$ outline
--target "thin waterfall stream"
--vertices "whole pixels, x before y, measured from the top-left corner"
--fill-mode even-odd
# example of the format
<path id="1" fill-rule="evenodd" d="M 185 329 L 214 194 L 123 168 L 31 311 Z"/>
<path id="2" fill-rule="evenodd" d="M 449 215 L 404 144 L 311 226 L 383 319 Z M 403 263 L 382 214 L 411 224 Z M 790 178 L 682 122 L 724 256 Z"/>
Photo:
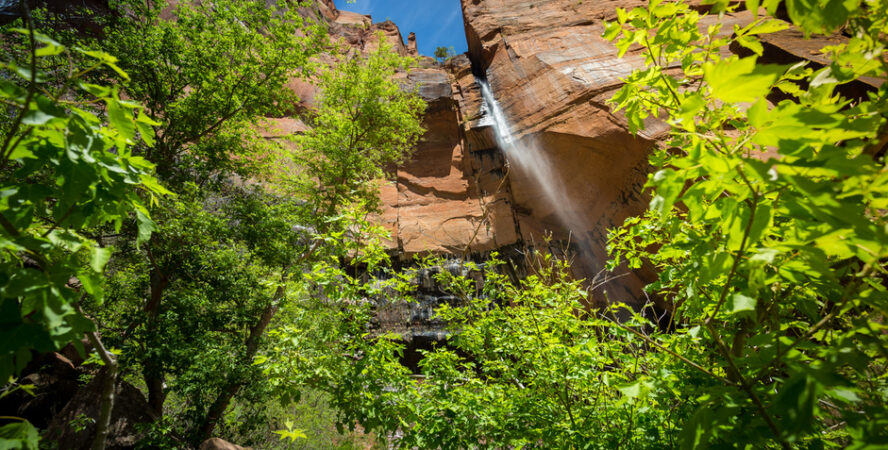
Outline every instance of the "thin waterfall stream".
<path id="1" fill-rule="evenodd" d="M 576 240 L 585 254 L 587 244 L 583 238 L 585 226 L 583 219 L 578 215 L 573 200 L 562 184 L 553 170 L 553 166 L 545 150 L 530 138 L 518 140 L 512 133 L 512 127 L 495 97 L 487 80 L 478 77 L 477 81 L 480 87 L 485 108 L 491 119 L 499 148 L 504 152 L 508 163 L 529 177 L 539 188 L 547 202 L 551 205 L 559 224 L 575 236 L 580 237 Z"/>

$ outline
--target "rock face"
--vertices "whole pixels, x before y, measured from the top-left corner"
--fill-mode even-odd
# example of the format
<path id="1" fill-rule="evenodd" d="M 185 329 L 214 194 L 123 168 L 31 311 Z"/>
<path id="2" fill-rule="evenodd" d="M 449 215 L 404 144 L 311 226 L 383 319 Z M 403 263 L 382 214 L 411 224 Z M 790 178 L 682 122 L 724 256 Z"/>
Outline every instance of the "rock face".
<path id="1" fill-rule="evenodd" d="M 416 36 L 414 32 L 411 32 L 408 36 L 408 53 L 413 56 L 419 55 L 418 51 L 416 39 Z"/>
<path id="2" fill-rule="evenodd" d="M 602 19 L 624 3 L 614 2 L 594 5 L 558 0 L 539 2 L 517 2 L 464 0 L 462 5 L 470 48 L 469 57 L 459 55 L 441 66 L 425 59 L 421 67 L 405 75 L 404 88 L 415 89 L 429 104 L 422 121 L 426 131 L 408 163 L 395 169 L 396 177 L 381 184 L 382 213 L 379 219 L 391 232 L 390 250 L 406 260 L 417 254 L 430 252 L 465 257 L 511 246 L 542 241 L 547 232 L 554 232 L 554 239 L 580 241 L 587 250 L 577 275 L 592 279 L 602 268 L 606 257 L 604 247 L 607 229 L 642 211 L 646 205 L 640 191 L 647 174 L 646 158 L 655 136 L 631 137 L 619 117 L 611 115 L 603 103 L 620 84 L 619 77 L 628 75 L 641 59 L 617 60 L 614 47 L 600 39 Z M 531 139 L 547 153 L 553 165 L 553 176 L 578 210 L 571 212 L 581 220 L 570 229 L 558 220 L 555 207 L 527 174 L 507 165 L 483 109 L 476 75 L 485 75 L 520 139 Z M 337 11 L 326 3 L 320 14 L 329 21 L 332 36 L 339 37 L 355 51 L 365 53 L 376 50 L 380 35 L 401 55 L 415 54 L 415 37 L 404 46 L 399 29 L 392 22 L 372 23 L 371 17 Z M 645 280 L 643 275 L 624 273 L 619 282 L 607 288 L 623 301 L 635 299 Z M 306 85 L 294 82 L 292 87 L 309 102 L 314 93 Z M 300 126 L 279 118 L 279 128 L 294 129 Z"/>
<path id="3" fill-rule="evenodd" d="M 601 38 L 604 21 L 616 19 L 616 9 L 646 5 L 644 0 L 577 1 L 573 0 L 461 0 L 469 52 L 441 64 L 422 57 L 420 67 L 402 76 L 405 89 L 415 89 L 429 103 L 422 124 L 427 130 L 408 163 L 393 170 L 396 176 L 380 185 L 381 221 L 392 233 L 389 249 L 406 261 L 421 253 L 437 253 L 462 258 L 504 248 L 539 244 L 548 233 L 575 258 L 576 275 L 590 281 L 595 302 L 620 301 L 638 305 L 647 300 L 641 288 L 656 277 L 651 270 L 605 272 L 607 232 L 629 217 L 643 213 L 649 201 L 641 191 L 650 171 L 647 161 L 649 151 L 667 131 L 666 125 L 651 119 L 645 132 L 633 137 L 628 131 L 623 116 L 612 114 L 606 102 L 622 84 L 621 79 L 643 65 L 643 57 L 631 52 L 619 60 L 615 46 Z M 552 169 L 545 175 L 556 184 L 561 197 L 545 196 L 539 182 L 520 166 L 508 163 L 496 143 L 496 135 L 476 80 L 485 77 L 510 126 L 509 132 L 521 144 L 533 144 L 548 160 Z M 415 35 L 411 34 L 405 47 L 397 26 L 389 21 L 373 24 L 371 17 L 337 11 L 329 0 L 319 10 L 328 21 L 334 38 L 340 37 L 356 52 L 366 53 L 378 48 L 379 36 L 391 43 L 400 55 L 416 54 Z M 840 35 L 815 44 L 801 38 L 797 31 L 789 30 L 766 37 L 764 61 L 786 64 L 808 59 L 812 65 L 823 64 L 812 48 L 843 39 Z M 752 21 L 753 14 L 743 11 L 721 17 L 723 35 Z M 881 80 L 865 80 L 846 94 L 853 99 L 881 84 Z M 293 87 L 310 104 L 314 88 L 294 83 Z M 302 125 L 290 119 L 279 119 L 281 129 L 296 130 Z M 701 27 L 709 26 L 718 17 L 705 15 Z"/>
<path id="4" fill-rule="evenodd" d="M 100 371 L 87 385 L 78 390 L 60 413 L 54 415 L 44 435 L 45 440 L 58 443 L 59 450 L 77 450 L 90 448 L 95 437 L 96 427 L 94 421 L 99 415 L 102 391 L 105 381 L 104 371 Z M 118 380 L 115 386 L 115 398 L 111 414 L 111 420 L 106 448 L 111 449 L 122 449 L 133 448 L 143 436 L 138 425 L 152 422 L 156 418 L 150 413 L 151 409 L 140 390 L 131 384 Z M 82 430 L 71 425 L 83 418 L 92 419 L 82 423 Z"/>
<path id="5" fill-rule="evenodd" d="M 35 358 L 24 371 L 19 381 L 19 385 L 33 385 L 33 396 L 22 390 L 15 391 L 0 399 L 0 416 L 19 417 L 26 419 L 39 429 L 46 429 L 53 417 L 63 410 L 68 403 L 75 395 L 81 387 L 77 378 L 84 373 L 68 358 L 58 353 L 49 353 Z"/>
<path id="6" fill-rule="evenodd" d="M 648 200 L 641 190 L 649 172 L 647 161 L 649 151 L 667 130 L 664 124 L 652 119 L 637 137 L 628 133 L 624 118 L 611 113 L 606 103 L 632 71 L 643 66 L 643 59 L 631 51 L 622 59 L 617 58 L 617 48 L 601 37 L 605 20 L 616 20 L 616 8 L 630 9 L 648 4 L 638 0 L 585 1 L 567 0 L 522 1 L 518 0 L 461 0 L 470 59 L 476 76 L 485 77 L 511 126 L 511 134 L 520 142 L 532 144 L 548 157 L 552 167 L 548 176 L 557 181 L 564 200 L 553 203 L 530 176 L 513 163 L 509 177 L 510 199 L 518 226 L 517 233 L 519 241 L 538 240 L 545 229 L 553 231 L 556 238 L 565 239 L 568 230 L 579 248 L 577 275 L 592 280 L 594 301 L 621 301 L 636 305 L 648 300 L 640 289 L 655 278 L 650 270 L 605 272 L 607 231 L 646 209 Z M 807 61 L 815 68 L 826 63 L 816 50 L 845 39 L 840 34 L 818 43 L 803 39 L 801 32 L 791 29 L 764 37 L 766 53 L 761 61 L 785 64 Z M 464 126 L 471 148 L 494 146 L 471 79 L 456 77 L 467 99 L 461 105 L 461 114 L 468 119 Z M 744 26 L 755 19 L 750 12 L 741 11 L 721 17 L 721 35 L 731 34 L 734 25 Z M 884 80 L 865 80 L 842 87 L 846 96 L 857 99 L 881 84 Z M 719 17 L 712 15 L 702 18 L 701 29 L 715 22 Z M 742 54 L 743 48 L 724 49 Z M 571 218 L 568 223 L 555 212 Z"/>
<path id="7" fill-rule="evenodd" d="M 52 352 L 37 356 L 23 372 L 18 384 L 33 385 L 33 396 L 21 390 L 0 399 L 0 416 L 24 418 L 43 431 L 43 439 L 59 449 L 91 449 L 96 430 L 95 421 L 99 414 L 100 398 L 104 382 L 104 372 L 78 364 L 83 361 L 73 347 L 67 347 L 59 353 Z M 118 379 L 106 448 L 111 449 L 133 448 L 143 434 L 139 427 L 154 420 L 151 410 L 139 389 L 128 383 Z M 91 380 L 83 385 L 81 380 Z"/>
<path id="8" fill-rule="evenodd" d="M 430 252 L 457 255 L 477 254 L 514 244 L 519 241 L 507 184 L 503 183 L 503 158 L 491 148 L 473 147 L 466 140 L 463 112 L 465 87 L 473 83 L 469 59 L 462 55 L 444 67 L 428 57 L 419 57 L 419 67 L 401 76 L 404 88 L 416 91 L 428 104 L 422 123 L 426 131 L 407 163 L 394 169 L 392 179 L 380 182 L 381 214 L 379 220 L 393 234 L 387 248 L 407 261 L 416 254 Z M 370 16 L 336 10 L 332 1 L 321 1 L 316 10 L 306 12 L 327 23 L 331 38 L 344 43 L 351 52 L 367 54 L 379 48 L 380 37 L 391 45 L 395 51 L 404 56 L 418 56 L 415 34 L 411 33 L 405 46 L 399 28 L 391 20 L 373 24 Z M 289 134 L 305 131 L 307 126 L 296 117 L 268 118 L 262 132 L 267 139 L 280 139 Z M 312 107 L 318 89 L 306 80 L 293 79 L 288 86 L 302 99 L 296 111 Z"/>
<path id="9" fill-rule="evenodd" d="M 635 1 L 579 2 L 566 0 L 532 1 L 463 0 L 462 4 L 470 56 L 476 75 L 485 77 L 511 126 L 511 134 L 522 144 L 535 146 L 550 162 L 552 172 L 546 175 L 555 179 L 564 198 L 555 205 L 541 190 L 530 174 L 513 164 L 510 171 L 510 184 L 520 239 L 526 241 L 539 241 L 548 230 L 556 239 L 575 241 L 582 254 L 576 259 L 577 275 L 594 281 L 601 288 L 593 290 L 597 300 L 611 299 L 638 304 L 640 289 L 650 278 L 650 274 L 623 271 L 609 276 L 602 271 L 607 257 L 605 248 L 608 229 L 620 224 L 627 217 L 641 213 L 647 206 L 641 191 L 648 172 L 647 155 L 663 127 L 654 127 L 638 138 L 628 133 L 624 121 L 610 112 L 605 102 L 623 84 L 619 81 L 644 61 L 632 54 L 618 60 L 616 48 L 601 38 L 603 20 L 615 18 L 617 7 L 631 7 L 643 3 Z M 467 123 L 475 145 L 491 146 L 485 120 Z M 465 106 L 467 116 L 484 118 L 476 99 Z M 573 217 L 572 223 L 564 223 L 564 216 Z M 615 281 L 603 282 L 614 275 L 620 277 Z"/>
<path id="10" fill-rule="evenodd" d="M 619 78 L 629 74 L 642 60 L 636 57 L 618 61 L 614 47 L 600 39 L 602 19 L 624 3 L 614 2 L 594 5 L 558 0 L 542 2 L 462 1 L 470 53 L 453 59 L 442 66 L 429 63 L 405 76 L 406 88 L 415 88 L 429 105 L 422 122 L 427 130 L 409 162 L 396 170 L 397 177 L 381 185 L 383 208 L 380 220 L 393 233 L 389 248 L 404 259 L 426 252 L 465 256 L 532 242 L 541 242 L 548 231 L 554 232 L 554 239 L 580 241 L 587 250 L 577 275 L 591 279 L 604 267 L 606 230 L 645 209 L 646 203 L 640 192 L 647 175 L 646 157 L 656 135 L 632 137 L 619 117 L 611 115 L 603 102 L 621 85 Z M 557 219 L 556 206 L 541 195 L 540 189 L 530 177 L 505 161 L 485 113 L 476 75 L 485 75 L 520 139 L 531 139 L 550 156 L 554 176 L 577 209 L 571 213 L 581 219 L 570 229 Z M 402 54 L 412 53 L 415 40 L 405 47 L 394 24 L 387 22 L 369 25 L 362 19 L 339 11 L 331 29 L 357 51 L 366 52 L 376 48 L 377 30 Z M 610 294 L 628 302 L 636 299 L 645 275 L 623 273 L 620 282 L 608 286 Z"/>
<path id="11" fill-rule="evenodd" d="M 417 253 L 438 252 L 460 255 L 487 251 L 515 243 L 517 239 L 508 192 L 504 190 L 497 192 L 496 188 L 502 181 L 502 159 L 498 155 L 475 152 L 467 145 L 461 117 L 461 87 L 452 80 L 452 74 L 440 68 L 414 70 L 407 76 L 408 84 L 418 85 L 418 92 L 429 104 L 422 123 L 426 130 L 409 163 L 397 169 L 396 196 L 387 198 L 388 218 L 397 217 L 398 250 L 405 259 Z M 456 67 L 464 72 L 471 72 L 466 59 Z"/>

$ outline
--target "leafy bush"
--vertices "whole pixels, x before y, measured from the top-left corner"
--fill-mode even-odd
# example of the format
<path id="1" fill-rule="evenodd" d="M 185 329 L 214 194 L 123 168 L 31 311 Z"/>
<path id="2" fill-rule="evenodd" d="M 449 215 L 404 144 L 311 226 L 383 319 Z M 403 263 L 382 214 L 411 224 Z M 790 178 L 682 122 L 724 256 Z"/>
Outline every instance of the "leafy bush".
<path id="1" fill-rule="evenodd" d="M 846 99 L 837 93 L 838 86 L 864 76 L 886 78 L 884 31 L 888 30 L 888 4 L 880 1 L 823 6 L 788 2 L 790 18 L 807 33 L 830 33 L 843 24 L 851 38 L 823 50 L 834 62 L 821 68 L 759 63 L 763 48 L 757 36 L 789 28 L 788 23 L 766 16 L 721 38 L 719 24 L 703 29 L 700 15 L 683 3 L 650 2 L 649 7 L 619 12 L 619 22 L 608 24 L 605 36 L 616 41 L 622 55 L 635 43 L 643 49 L 648 67 L 634 72 L 613 99 L 616 109 L 624 109 L 631 128 L 640 130 L 646 117 L 666 117 L 673 132 L 651 159 L 656 171 L 647 182 L 653 194 L 650 211 L 643 217 L 630 220 L 610 237 L 615 263 L 626 259 L 636 268 L 646 259 L 660 271 L 659 280 L 647 289 L 671 301 L 674 333 L 654 345 L 684 355 L 709 374 L 708 384 L 684 392 L 699 402 L 693 417 L 683 425 L 683 442 L 687 447 L 739 442 L 757 445 L 876 445 L 888 437 L 885 316 L 888 306 L 884 280 L 888 241 L 884 209 L 888 202 L 888 176 L 882 159 L 887 108 L 885 84 L 862 99 Z M 752 57 L 724 56 L 720 50 L 732 44 L 747 47 Z M 791 97 L 770 103 L 772 91 Z M 772 14 L 778 2 L 764 2 Z M 668 67 L 681 67 L 680 73 L 669 72 Z M 759 2 L 747 2 L 755 12 Z"/>

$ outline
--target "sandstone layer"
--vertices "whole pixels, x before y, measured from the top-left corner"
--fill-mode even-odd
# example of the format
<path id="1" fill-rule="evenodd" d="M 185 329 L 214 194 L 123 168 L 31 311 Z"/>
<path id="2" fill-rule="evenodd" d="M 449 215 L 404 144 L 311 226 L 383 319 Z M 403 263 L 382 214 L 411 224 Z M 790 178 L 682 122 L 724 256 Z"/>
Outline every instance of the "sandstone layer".
<path id="1" fill-rule="evenodd" d="M 615 47 L 601 38 L 603 20 L 615 18 L 617 7 L 631 7 L 641 3 L 624 1 L 582 2 L 563 0 L 535 1 L 463 0 L 462 4 L 470 56 L 477 75 L 487 79 L 496 98 L 512 126 L 511 133 L 526 146 L 534 146 L 548 158 L 552 172 L 546 175 L 558 181 L 562 198 L 554 202 L 545 195 L 531 176 L 516 165 L 511 165 L 509 179 L 521 240 L 539 242 L 548 231 L 558 240 L 575 242 L 577 273 L 598 287 L 592 291 L 600 302 L 606 299 L 638 303 L 642 286 L 651 279 L 650 275 L 623 270 L 609 275 L 604 272 L 607 231 L 630 216 L 640 214 L 647 206 L 641 190 L 648 174 L 647 155 L 663 127 L 655 124 L 638 137 L 628 133 L 624 121 L 610 112 L 605 102 L 622 84 L 621 79 L 643 64 L 643 58 L 632 54 L 619 60 Z M 469 133 L 479 136 L 472 142 L 482 146 L 491 146 L 485 120 L 468 123 Z M 468 116 L 483 119 L 479 101 L 466 105 Z"/>

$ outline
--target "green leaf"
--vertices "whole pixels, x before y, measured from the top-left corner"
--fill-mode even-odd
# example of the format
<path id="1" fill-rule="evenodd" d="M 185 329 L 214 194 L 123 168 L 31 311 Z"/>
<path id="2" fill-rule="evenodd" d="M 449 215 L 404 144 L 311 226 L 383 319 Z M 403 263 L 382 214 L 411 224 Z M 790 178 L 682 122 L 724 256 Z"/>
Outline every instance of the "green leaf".
<path id="1" fill-rule="evenodd" d="M 741 293 L 734 293 L 729 297 L 728 304 L 729 312 L 733 314 L 754 311 L 756 306 L 756 299 L 747 296 Z"/>
<path id="2" fill-rule="evenodd" d="M 677 121 L 679 126 L 689 131 L 694 131 L 696 128 L 696 116 L 706 107 L 706 102 L 702 95 L 698 93 L 694 93 L 684 98 L 678 111 L 675 116 L 680 120 Z"/>
<path id="3" fill-rule="evenodd" d="M 641 392 L 641 381 L 635 381 L 637 382 L 623 386 L 617 388 L 626 398 L 633 399 L 639 396 Z"/>
<path id="4" fill-rule="evenodd" d="M 136 125 L 142 139 L 147 145 L 152 146 L 154 145 L 154 137 L 155 131 L 153 127 L 162 125 L 160 123 L 151 119 L 143 110 L 138 115 L 136 119 Z"/>
<path id="5" fill-rule="evenodd" d="M 39 58 L 40 57 L 54 56 L 62 53 L 65 51 L 65 47 L 52 40 L 53 44 L 47 45 L 39 48 L 35 50 L 35 56 Z"/>
<path id="6" fill-rule="evenodd" d="M 27 421 L 23 421 L 8 424 L 0 427 L 0 450 L 15 449 L 38 450 L 40 437 L 37 429 Z"/>
<path id="7" fill-rule="evenodd" d="M 786 71 L 786 66 L 765 64 L 756 64 L 757 57 L 748 57 L 743 59 L 732 58 L 724 59 L 716 63 L 706 63 L 703 67 L 705 80 L 709 85 L 713 96 L 727 103 L 750 102 L 758 100 L 766 96 L 781 74 Z"/>
<path id="8" fill-rule="evenodd" d="M 826 392 L 833 397 L 849 403 L 854 403 L 860 401 L 860 399 L 856 392 L 848 388 L 842 387 L 835 387 Z"/>
<path id="9" fill-rule="evenodd" d="M 757 205 L 753 222 L 750 228 L 746 243 L 747 248 L 750 246 L 754 246 L 764 235 L 766 230 L 771 222 L 772 214 L 772 210 L 771 206 L 765 203 L 761 203 Z M 745 220 L 749 220 L 746 217 Z"/>
<path id="10" fill-rule="evenodd" d="M 83 82 L 79 82 L 79 87 L 85 91 L 99 98 L 105 98 L 111 96 L 113 91 L 110 87 L 102 86 Z"/>
<path id="11" fill-rule="evenodd" d="M 806 34 L 815 33 L 829 34 L 836 29 L 846 23 L 851 13 L 857 11 L 860 5 L 860 0 L 786 0 L 787 11 L 793 23 L 803 29 Z"/>
<path id="12" fill-rule="evenodd" d="M 649 183 L 657 190 L 657 194 L 651 202 L 651 209 L 662 215 L 666 214 L 670 211 L 677 200 L 684 186 L 684 180 L 677 171 L 670 169 L 663 169 L 653 174 Z"/>
<path id="13" fill-rule="evenodd" d="M 781 253 L 779 250 L 771 248 L 759 248 L 753 252 L 750 258 L 750 262 L 761 262 L 767 264 L 772 264 L 777 256 Z"/>
<path id="14" fill-rule="evenodd" d="M 763 98 L 756 102 L 749 108 L 747 110 L 747 115 L 750 125 L 757 127 L 764 125 L 767 119 L 768 109 L 768 102 Z"/>
<path id="15" fill-rule="evenodd" d="M 74 50 L 80 53 L 93 58 L 99 61 L 116 72 L 123 79 L 128 81 L 131 78 L 116 64 L 118 60 L 117 58 L 105 52 L 89 50 L 78 47 L 74 47 Z"/>
<path id="16" fill-rule="evenodd" d="M 93 270 L 98 273 L 103 272 L 105 266 L 110 259 L 112 252 L 112 247 L 100 247 L 96 246 L 91 249 L 90 265 Z"/>
<path id="17" fill-rule="evenodd" d="M 89 270 L 81 270 L 77 276 L 81 283 L 84 290 L 98 302 L 101 303 L 104 298 L 104 280 L 101 275 Z"/>
<path id="18" fill-rule="evenodd" d="M 756 18 L 758 14 L 758 9 L 760 4 L 759 0 L 745 0 L 745 5 L 747 10 L 753 13 Z"/>
<path id="19" fill-rule="evenodd" d="M 32 104 L 35 108 L 29 110 L 25 115 L 21 123 L 28 125 L 42 125 L 53 119 L 60 118 L 65 118 L 66 114 L 65 110 L 57 105 L 49 99 L 41 95 L 38 95 Z"/>
<path id="20" fill-rule="evenodd" d="M 779 413 L 786 425 L 786 432 L 799 432 L 810 430 L 814 424 L 813 418 L 820 387 L 813 379 L 804 374 L 797 374 L 785 383 L 780 390 L 775 401 L 775 412 Z"/>
<path id="21" fill-rule="evenodd" d="M 743 35 L 745 36 L 739 36 L 736 40 L 737 43 L 750 50 L 754 52 L 757 56 L 762 56 L 764 52 L 764 47 L 758 39 L 753 36 Z"/>
<path id="22" fill-rule="evenodd" d="M 154 221 L 147 215 L 147 210 L 143 211 L 144 208 L 137 208 L 136 211 L 138 233 L 136 245 L 138 248 L 143 242 L 147 242 L 150 238 L 152 233 L 156 228 Z"/>
<path id="23" fill-rule="evenodd" d="M 279 434 L 281 440 L 289 439 L 291 443 L 294 442 L 298 439 L 307 439 L 307 436 L 303 430 L 299 429 L 295 429 L 291 430 L 282 430 L 274 431 L 274 433 Z"/>
<path id="24" fill-rule="evenodd" d="M 744 34 L 748 35 L 765 34 L 777 32 L 790 28 L 790 24 L 778 19 L 769 18 L 755 23 L 746 29 Z"/>
<path id="25" fill-rule="evenodd" d="M 118 100 L 108 98 L 107 101 L 107 106 L 109 121 L 112 126 L 117 129 L 121 137 L 127 140 L 131 140 L 135 135 L 136 127 L 133 120 L 133 115 L 131 109 L 123 107 Z"/>

